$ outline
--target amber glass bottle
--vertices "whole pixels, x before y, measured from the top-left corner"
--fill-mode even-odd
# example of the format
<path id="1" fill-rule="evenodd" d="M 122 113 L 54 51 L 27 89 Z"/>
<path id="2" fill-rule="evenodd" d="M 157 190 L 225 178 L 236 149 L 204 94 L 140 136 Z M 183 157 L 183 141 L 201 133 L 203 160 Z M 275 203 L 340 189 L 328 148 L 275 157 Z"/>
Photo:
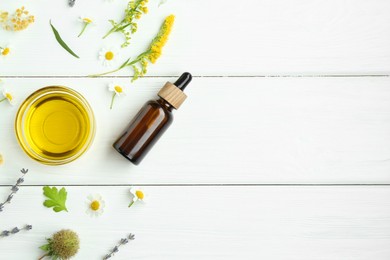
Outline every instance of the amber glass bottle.
<path id="1" fill-rule="evenodd" d="M 167 82 L 163 88 L 158 92 L 159 99 L 147 102 L 130 123 L 123 133 L 113 145 L 113 146 L 117 151 L 134 164 L 138 165 L 152 147 L 171 124 L 173 120 L 173 115 L 172 111 L 179 108 L 186 98 L 186 96 L 183 91 L 187 85 L 191 82 L 192 78 L 191 73 L 185 72 L 181 76 L 174 84 Z"/>

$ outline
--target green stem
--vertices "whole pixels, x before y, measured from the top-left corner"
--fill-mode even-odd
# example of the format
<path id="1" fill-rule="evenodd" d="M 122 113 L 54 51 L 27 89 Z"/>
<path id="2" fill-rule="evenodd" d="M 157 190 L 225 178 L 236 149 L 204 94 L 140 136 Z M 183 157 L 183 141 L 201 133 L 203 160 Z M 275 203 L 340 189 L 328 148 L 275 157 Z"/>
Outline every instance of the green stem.
<path id="1" fill-rule="evenodd" d="M 77 36 L 80 37 L 82 35 L 89 24 L 90 23 L 85 23 L 79 35 Z"/>
<path id="2" fill-rule="evenodd" d="M 116 92 L 114 92 L 112 98 L 110 106 L 110 109 L 112 109 L 115 97 L 116 97 Z"/>
<path id="3" fill-rule="evenodd" d="M 131 25 L 131 23 L 126 22 L 126 19 L 123 19 L 119 24 L 118 22 L 117 26 L 113 26 L 113 27 L 107 34 L 103 36 L 103 40 L 104 39 L 110 35 L 110 34 L 114 32 L 118 32 L 122 30 Z M 143 0 L 138 0 L 135 6 L 131 12 L 132 13 L 126 14 L 129 16 L 133 16 L 133 11 L 138 9 L 142 1 Z M 125 24 L 123 23 L 128 23 L 123 26 L 119 27 L 119 25 Z M 132 19 L 131 20 L 132 22 Z"/>
<path id="4" fill-rule="evenodd" d="M 130 208 L 134 203 L 134 201 L 132 201 L 129 205 L 128 207 Z"/>
<path id="5" fill-rule="evenodd" d="M 102 76 L 116 72 L 122 69 L 123 68 L 120 68 L 110 71 L 104 73 L 98 74 L 89 75 L 88 77 L 97 77 Z"/>
<path id="6" fill-rule="evenodd" d="M 117 29 L 116 31 L 120 31 L 126 28 L 132 24 L 129 24 L 131 23 L 127 24 Z"/>
<path id="7" fill-rule="evenodd" d="M 8 98 L 4 98 L 0 100 L 0 102 L 2 102 L 6 100 Z"/>
<path id="8" fill-rule="evenodd" d="M 103 40 L 104 39 L 110 35 L 112 33 L 116 31 L 116 27 L 113 27 L 107 34 L 103 36 Z"/>
<path id="9" fill-rule="evenodd" d="M 99 74 L 96 74 L 88 75 L 88 77 L 97 77 L 102 76 L 113 73 L 119 71 L 124 68 L 128 66 L 131 66 L 141 61 L 144 57 L 146 55 L 150 53 L 150 50 L 149 50 L 142 53 L 134 60 L 133 61 L 126 64 L 124 64 L 118 68 L 114 70 Z"/>

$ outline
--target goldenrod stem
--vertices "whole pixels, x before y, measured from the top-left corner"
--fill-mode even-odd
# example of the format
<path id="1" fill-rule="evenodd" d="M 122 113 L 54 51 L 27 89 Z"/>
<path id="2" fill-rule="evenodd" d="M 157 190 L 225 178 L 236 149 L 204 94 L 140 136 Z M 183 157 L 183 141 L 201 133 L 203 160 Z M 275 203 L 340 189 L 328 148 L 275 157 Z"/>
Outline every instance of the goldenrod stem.
<path id="1" fill-rule="evenodd" d="M 97 77 L 102 76 L 116 72 L 122 69 L 123 68 L 118 68 L 120 69 L 117 69 L 107 72 L 99 74 L 96 74 L 90 75 L 87 77 Z"/>
<path id="2" fill-rule="evenodd" d="M 104 39 L 116 30 L 116 27 L 113 27 L 107 34 L 102 37 Z"/>
<path id="3" fill-rule="evenodd" d="M 110 106 L 110 109 L 112 109 L 115 97 L 116 97 L 116 92 L 114 92 L 112 98 Z"/>

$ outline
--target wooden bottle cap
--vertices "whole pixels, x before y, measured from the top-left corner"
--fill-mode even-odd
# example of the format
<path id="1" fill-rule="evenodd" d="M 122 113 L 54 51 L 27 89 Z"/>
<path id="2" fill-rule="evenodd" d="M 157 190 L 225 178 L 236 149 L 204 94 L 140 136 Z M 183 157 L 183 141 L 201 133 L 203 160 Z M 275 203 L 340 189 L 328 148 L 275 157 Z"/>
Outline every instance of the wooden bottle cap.
<path id="1" fill-rule="evenodd" d="M 160 91 L 159 90 L 158 96 L 163 99 L 171 105 L 176 109 L 178 109 L 185 100 L 187 96 L 183 91 L 173 84 L 169 82 L 168 81 Z"/>

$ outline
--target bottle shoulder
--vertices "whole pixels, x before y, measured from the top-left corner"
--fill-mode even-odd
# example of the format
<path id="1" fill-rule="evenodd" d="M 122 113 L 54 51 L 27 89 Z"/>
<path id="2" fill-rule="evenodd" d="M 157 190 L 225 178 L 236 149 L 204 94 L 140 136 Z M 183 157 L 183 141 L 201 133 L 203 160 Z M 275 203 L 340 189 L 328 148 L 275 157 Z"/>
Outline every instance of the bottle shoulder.
<path id="1" fill-rule="evenodd" d="M 159 114 L 163 114 L 169 121 L 173 120 L 173 111 L 169 107 L 159 100 L 150 100 L 144 105 L 150 107 L 150 109 L 152 109 L 159 112 Z"/>

